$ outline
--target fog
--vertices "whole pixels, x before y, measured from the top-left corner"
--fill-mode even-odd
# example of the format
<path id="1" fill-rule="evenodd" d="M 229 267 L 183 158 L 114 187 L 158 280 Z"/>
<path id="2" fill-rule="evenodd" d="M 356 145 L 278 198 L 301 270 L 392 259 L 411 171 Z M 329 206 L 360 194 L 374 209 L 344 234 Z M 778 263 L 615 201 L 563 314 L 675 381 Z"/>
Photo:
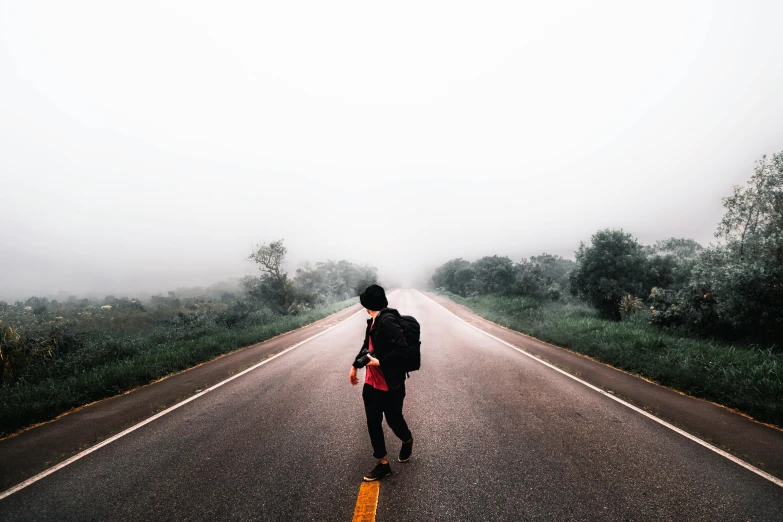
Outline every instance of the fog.
<path id="1" fill-rule="evenodd" d="M 601 227 L 624 228 L 645 244 L 671 236 L 692 238 L 707 246 L 723 213 L 720 199 L 751 176 L 755 160 L 783 149 L 783 39 L 780 35 L 781 2 L 658 2 L 654 4 L 563 2 L 396 2 L 390 5 L 362 2 L 73 2 L 0 2 L 0 299 L 11 300 L 36 295 L 162 292 L 184 286 L 200 286 L 258 271 L 246 258 L 254 244 L 285 238 L 290 272 L 304 261 L 346 260 L 376 266 L 384 282 L 422 284 L 436 266 L 452 258 L 509 255 L 513 260 L 545 252 L 569 257 Z"/>

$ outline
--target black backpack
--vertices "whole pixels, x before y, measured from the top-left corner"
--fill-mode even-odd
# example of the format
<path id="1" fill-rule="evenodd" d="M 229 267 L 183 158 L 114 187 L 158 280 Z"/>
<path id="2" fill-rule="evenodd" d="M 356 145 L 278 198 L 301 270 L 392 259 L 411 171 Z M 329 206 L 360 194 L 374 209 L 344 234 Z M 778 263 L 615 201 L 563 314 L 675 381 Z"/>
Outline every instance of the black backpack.
<path id="1" fill-rule="evenodd" d="M 405 372 L 415 371 L 420 369 L 420 324 L 413 316 L 407 315 L 398 315 L 409 349 L 406 359 Z"/>

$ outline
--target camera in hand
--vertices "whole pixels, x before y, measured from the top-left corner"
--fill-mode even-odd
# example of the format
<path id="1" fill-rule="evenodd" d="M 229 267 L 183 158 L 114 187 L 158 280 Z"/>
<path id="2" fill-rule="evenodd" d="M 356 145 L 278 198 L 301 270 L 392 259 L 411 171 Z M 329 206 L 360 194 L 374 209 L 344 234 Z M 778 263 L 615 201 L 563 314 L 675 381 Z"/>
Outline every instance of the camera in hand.
<path id="1" fill-rule="evenodd" d="M 366 366 L 370 361 L 369 348 L 361 349 L 359 356 L 356 360 L 356 365 L 358 368 L 362 368 Z"/>

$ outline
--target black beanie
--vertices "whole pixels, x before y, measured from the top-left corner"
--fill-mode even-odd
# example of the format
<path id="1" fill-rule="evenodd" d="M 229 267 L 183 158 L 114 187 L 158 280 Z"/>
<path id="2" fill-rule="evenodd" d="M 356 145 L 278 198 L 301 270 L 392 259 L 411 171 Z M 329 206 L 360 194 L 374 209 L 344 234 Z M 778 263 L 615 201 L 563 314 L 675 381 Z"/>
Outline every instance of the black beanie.
<path id="1" fill-rule="evenodd" d="M 360 303 L 366 308 L 370 310 L 377 311 L 388 306 L 388 302 L 383 288 L 376 284 L 374 284 L 367 287 L 360 295 Z"/>

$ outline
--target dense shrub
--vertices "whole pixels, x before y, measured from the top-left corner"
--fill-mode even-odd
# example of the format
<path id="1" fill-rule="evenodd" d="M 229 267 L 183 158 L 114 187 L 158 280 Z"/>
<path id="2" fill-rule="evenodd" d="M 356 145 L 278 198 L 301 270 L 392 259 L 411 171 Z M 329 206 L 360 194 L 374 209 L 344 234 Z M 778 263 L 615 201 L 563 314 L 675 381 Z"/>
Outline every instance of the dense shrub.
<path id="1" fill-rule="evenodd" d="M 682 293 L 683 301 L 688 304 L 685 323 L 696 327 L 705 332 L 731 338 L 752 338 L 767 343 L 777 343 L 779 348 L 783 337 L 783 153 L 777 153 L 768 161 L 765 156 L 758 162 L 747 187 L 735 187 L 732 195 L 723 200 L 726 211 L 715 235 L 724 241 L 701 252 L 693 265 L 690 281 Z"/>
<path id="2" fill-rule="evenodd" d="M 529 261 L 524 257 L 516 267 L 516 294 L 543 299 L 558 300 L 561 296 L 563 291 L 568 288 L 568 274 L 573 268 L 574 262 L 558 256 L 544 253 L 538 256 L 532 256 Z"/>
<path id="3" fill-rule="evenodd" d="M 774 259 L 739 257 L 732 251 L 732 245 L 711 247 L 703 256 L 695 267 L 691 293 L 699 291 L 713 299 L 712 313 L 701 321 L 704 328 L 724 331 L 734 337 L 752 337 L 763 341 L 780 343 L 783 338 L 783 266 L 774 264 Z"/>
<path id="4" fill-rule="evenodd" d="M 509 257 L 493 255 L 495 256 L 485 256 L 472 263 L 471 267 L 474 272 L 474 288 L 479 294 L 498 293 L 512 293 L 515 280 L 515 269 L 513 261 Z"/>
<path id="5" fill-rule="evenodd" d="M 643 283 L 647 266 L 647 258 L 641 246 L 631 235 L 620 230 L 604 229 L 593 235 L 589 247 L 582 242 L 576 254 L 576 266 L 570 274 L 570 284 L 572 294 L 581 296 L 590 303 L 606 318 L 620 319 L 619 303 L 622 297 L 629 294 L 637 296 L 645 294 Z"/>
<path id="6" fill-rule="evenodd" d="M 458 268 L 454 274 L 454 285 L 453 287 L 454 291 L 460 295 L 466 296 L 471 295 L 476 295 L 477 291 L 475 285 L 475 270 L 470 266 Z"/>
<path id="7" fill-rule="evenodd" d="M 532 256 L 529 261 L 523 257 L 520 263 L 514 263 L 510 258 L 503 256 L 486 256 L 472 262 L 459 258 L 453 259 L 436 268 L 430 280 L 430 286 L 465 297 L 492 293 L 525 295 L 530 297 L 557 300 L 568 286 L 568 274 L 574 263 L 559 256 L 542 253 L 540 256 Z"/>
<path id="8" fill-rule="evenodd" d="M 674 290 L 659 288 L 653 288 L 648 299 L 651 313 L 649 323 L 656 326 L 668 327 L 682 325 L 685 319 L 686 306 L 684 302 L 684 297 L 678 292 Z"/>
<path id="9" fill-rule="evenodd" d="M 460 295 L 465 296 L 473 292 L 473 282 L 475 277 L 475 273 L 471 266 L 471 262 L 461 258 L 457 258 L 448 261 L 436 269 L 430 279 L 431 283 L 434 288 L 441 288 L 447 291 Z"/>
<path id="10" fill-rule="evenodd" d="M 294 281 L 295 285 L 296 301 L 311 305 L 318 304 L 319 299 L 325 301 L 342 300 L 358 295 L 368 286 L 378 283 L 377 268 L 353 264 L 345 260 L 335 261 L 330 260 L 325 262 L 318 262 L 313 265 L 307 262 L 297 269 Z"/>
<path id="11" fill-rule="evenodd" d="M 672 289 L 681 289 L 689 284 L 693 269 L 703 249 L 702 245 L 691 239 L 674 237 L 664 240 L 659 240 L 654 245 L 642 247 L 648 257 L 646 272 L 643 283 L 646 290 L 654 287 Z"/>
<path id="12" fill-rule="evenodd" d="M 540 267 L 534 263 L 523 258 L 519 264 L 516 275 L 516 283 L 515 294 L 541 299 L 546 297 L 549 285 L 545 281 L 544 276 Z M 559 299 L 559 292 L 557 296 Z"/>
<path id="13" fill-rule="evenodd" d="M 9 325 L 4 325 L 0 320 L 0 361 L 2 361 L 2 377 L 0 384 L 5 385 L 27 382 L 36 382 L 50 375 L 51 361 L 64 357 L 76 352 L 83 346 L 83 335 L 76 335 L 74 325 L 58 320 L 46 322 L 35 322 L 22 329 L 15 329 Z"/>

